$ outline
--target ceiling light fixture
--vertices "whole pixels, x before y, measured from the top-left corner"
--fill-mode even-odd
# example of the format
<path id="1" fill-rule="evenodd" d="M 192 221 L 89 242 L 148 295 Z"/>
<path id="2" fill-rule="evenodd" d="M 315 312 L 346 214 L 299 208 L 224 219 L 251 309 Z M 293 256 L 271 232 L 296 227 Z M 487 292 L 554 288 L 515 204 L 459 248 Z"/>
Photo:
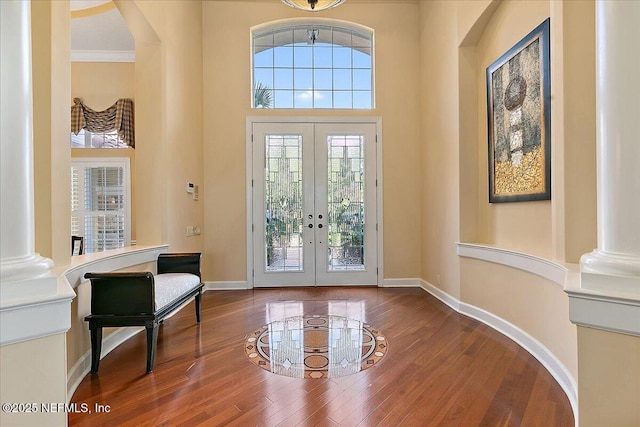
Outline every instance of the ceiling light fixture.
<path id="1" fill-rule="evenodd" d="M 332 8 L 337 6 L 345 2 L 347 0 L 280 0 L 285 4 L 294 8 L 307 11 L 316 12 Z"/>

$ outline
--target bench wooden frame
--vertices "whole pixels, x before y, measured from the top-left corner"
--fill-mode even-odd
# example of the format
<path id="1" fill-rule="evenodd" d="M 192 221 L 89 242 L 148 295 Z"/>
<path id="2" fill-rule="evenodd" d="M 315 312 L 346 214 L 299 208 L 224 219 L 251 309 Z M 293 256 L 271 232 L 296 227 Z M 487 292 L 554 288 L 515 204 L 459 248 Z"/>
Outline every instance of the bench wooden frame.
<path id="1" fill-rule="evenodd" d="M 170 273 L 189 273 L 199 276 L 199 284 L 156 311 L 155 297 L 154 276 L 151 272 L 132 272 L 86 273 L 84 277 L 91 280 L 91 314 L 84 318 L 88 321 L 91 334 L 91 373 L 97 373 L 99 368 L 102 340 L 102 327 L 144 326 L 146 330 L 147 346 L 146 373 L 152 372 L 154 366 L 157 346 L 158 326 L 170 314 L 192 298 L 195 298 L 196 321 L 200 324 L 201 295 L 203 286 L 200 269 L 201 253 L 174 253 L 170 254 L 160 254 L 157 261 L 157 274 Z"/>

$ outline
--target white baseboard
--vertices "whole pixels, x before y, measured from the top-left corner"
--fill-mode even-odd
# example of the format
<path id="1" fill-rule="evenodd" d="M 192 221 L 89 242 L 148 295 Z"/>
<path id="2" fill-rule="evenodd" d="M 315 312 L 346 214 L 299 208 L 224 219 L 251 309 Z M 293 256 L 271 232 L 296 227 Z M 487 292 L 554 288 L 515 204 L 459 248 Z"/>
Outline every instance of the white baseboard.
<path id="1" fill-rule="evenodd" d="M 487 311 L 469 304 L 462 302 L 426 281 L 422 280 L 421 288 L 435 297 L 456 311 L 479 321 L 513 340 L 538 360 L 557 381 L 569 399 L 576 421 L 578 416 L 578 394 L 577 383 L 574 377 L 559 359 L 545 346 L 525 331 L 505 320 Z"/>
<path id="2" fill-rule="evenodd" d="M 242 290 L 251 289 L 247 281 L 209 281 L 205 283 L 204 291 L 213 290 Z M 401 278 L 399 279 L 384 279 L 380 285 L 380 287 L 421 287 L 421 279 L 417 278 Z"/>
<path id="3" fill-rule="evenodd" d="M 67 377 L 67 401 L 69 402 L 81 382 L 90 371 L 91 367 L 91 349 L 81 356 L 74 366 L 69 371 Z M 103 339 L 101 354 L 101 359 L 121 344 L 139 332 L 144 331 L 144 327 L 124 327 L 117 330 Z"/>
<path id="4" fill-rule="evenodd" d="M 205 286 L 204 291 L 214 290 L 243 290 L 250 289 L 246 281 L 209 281 L 205 282 Z"/>
<path id="5" fill-rule="evenodd" d="M 421 280 L 421 288 L 435 297 L 448 306 L 453 309 L 457 312 L 460 312 L 460 301 L 452 296 L 433 285 L 426 281 Z"/>
<path id="6" fill-rule="evenodd" d="M 396 287 L 421 287 L 421 279 L 417 278 L 400 278 L 398 279 L 385 279 L 381 282 L 380 287 L 387 287 L 391 288 Z"/>

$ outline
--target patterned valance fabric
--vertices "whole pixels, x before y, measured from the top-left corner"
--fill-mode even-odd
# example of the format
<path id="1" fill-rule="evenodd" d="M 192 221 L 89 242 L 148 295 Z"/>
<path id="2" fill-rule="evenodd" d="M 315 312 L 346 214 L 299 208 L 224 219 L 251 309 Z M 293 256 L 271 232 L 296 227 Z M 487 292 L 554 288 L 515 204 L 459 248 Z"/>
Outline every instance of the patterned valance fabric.
<path id="1" fill-rule="evenodd" d="M 103 111 L 95 111 L 83 104 L 79 98 L 74 98 L 74 104 L 71 108 L 71 131 L 76 135 L 84 128 L 91 132 L 100 133 L 110 132 L 116 130 L 120 138 L 128 145 L 133 148 L 135 147 L 134 114 L 133 116 L 133 100 L 129 99 L 118 99 L 115 104 Z"/>

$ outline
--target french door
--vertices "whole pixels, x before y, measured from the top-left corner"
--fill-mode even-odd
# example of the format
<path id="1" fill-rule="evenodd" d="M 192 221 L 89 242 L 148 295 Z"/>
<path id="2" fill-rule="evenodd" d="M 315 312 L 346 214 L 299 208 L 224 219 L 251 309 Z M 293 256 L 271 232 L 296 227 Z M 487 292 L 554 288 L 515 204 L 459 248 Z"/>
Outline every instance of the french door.
<path id="1" fill-rule="evenodd" d="M 252 123 L 252 209 L 253 277 L 255 286 L 373 285 L 377 284 L 376 151 L 376 123 L 263 123 Z"/>

